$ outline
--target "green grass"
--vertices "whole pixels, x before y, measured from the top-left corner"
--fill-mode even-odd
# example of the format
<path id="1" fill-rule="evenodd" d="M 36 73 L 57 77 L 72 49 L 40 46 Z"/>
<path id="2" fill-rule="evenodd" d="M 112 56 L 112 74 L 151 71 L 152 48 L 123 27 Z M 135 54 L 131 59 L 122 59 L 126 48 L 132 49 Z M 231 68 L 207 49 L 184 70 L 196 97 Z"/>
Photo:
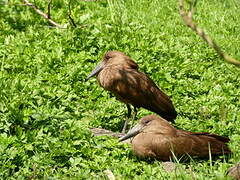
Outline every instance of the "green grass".
<path id="1" fill-rule="evenodd" d="M 12 0 L 8 5 L 0 5 L 0 116 L 0 175 L 1 179 L 99 179 L 106 179 L 103 170 L 110 169 L 118 179 L 227 179 L 225 173 L 228 167 L 240 160 L 240 150 L 239 146 L 240 136 L 240 72 L 238 68 L 225 62 L 194 33 L 184 25 L 178 13 L 177 2 L 172 0 L 154 1 L 115 1 L 109 0 L 93 2 L 74 1 L 72 5 L 72 14 L 78 27 L 65 29 L 49 28 L 49 24 L 29 7 L 16 5 L 20 2 Z M 126 115 L 126 107 L 99 86 L 95 79 L 85 82 L 86 77 L 105 52 L 111 50 L 120 50 L 132 57 L 139 65 L 141 70 L 149 75 L 172 99 L 179 114 L 176 121 L 176 127 L 198 132 L 204 131 L 231 137 L 231 141 L 229 145 L 234 154 L 228 159 L 224 158 L 213 162 L 209 160 L 192 160 L 187 163 L 178 164 L 188 169 L 178 174 L 164 172 L 161 167 L 161 163 L 157 161 L 147 162 L 138 159 L 132 154 L 130 146 L 121 144 L 116 139 L 108 137 L 93 137 L 88 127 L 101 127 L 116 131 L 121 130 L 121 124 Z M 198 3 L 195 19 L 216 41 L 227 52 L 236 59 L 240 59 L 239 43 L 240 39 L 240 5 L 238 1 L 203 0 Z M 60 24 L 68 24 L 67 11 L 67 1 L 58 0 L 53 1 L 52 18 Z M 35 1 L 42 10 L 46 10 L 47 3 L 43 1 Z M 151 112 L 141 109 L 138 118 Z"/>

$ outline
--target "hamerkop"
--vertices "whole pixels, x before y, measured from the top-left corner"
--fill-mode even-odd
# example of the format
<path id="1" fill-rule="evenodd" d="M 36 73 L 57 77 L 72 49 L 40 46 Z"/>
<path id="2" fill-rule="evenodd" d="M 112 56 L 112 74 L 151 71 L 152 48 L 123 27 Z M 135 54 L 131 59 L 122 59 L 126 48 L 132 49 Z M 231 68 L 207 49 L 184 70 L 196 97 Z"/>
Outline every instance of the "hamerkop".
<path id="1" fill-rule="evenodd" d="M 230 149 L 227 147 L 226 143 L 229 142 L 229 138 L 221 136 L 215 134 L 205 133 L 197 133 L 181 130 L 175 128 L 162 118 L 156 115 L 149 115 L 143 117 L 138 124 L 134 127 L 124 136 L 119 139 L 121 141 L 125 140 L 133 136 L 132 145 L 133 151 L 136 155 L 142 158 L 153 158 L 165 161 L 172 160 L 174 156 L 180 158 L 185 156 L 198 157 L 203 158 L 208 157 L 210 151 L 212 156 L 224 154 L 231 153 Z"/>
<path id="2" fill-rule="evenodd" d="M 137 112 L 137 108 L 142 107 L 156 113 L 165 119 L 169 121 L 173 122 L 177 115 L 171 100 L 165 93 L 161 91 L 151 79 L 146 75 L 138 70 L 138 65 L 129 57 L 123 53 L 118 51 L 109 51 L 104 55 L 103 59 L 96 67 L 88 76 L 86 80 L 87 80 L 97 74 L 97 79 L 100 85 L 105 89 L 113 93 L 117 98 L 119 100 L 123 102 L 127 105 L 128 113 L 128 118 L 131 116 L 131 111 L 130 104 L 134 106 L 134 119 Z M 128 119 L 127 119 L 123 128 L 123 133 L 125 130 L 127 125 Z"/>

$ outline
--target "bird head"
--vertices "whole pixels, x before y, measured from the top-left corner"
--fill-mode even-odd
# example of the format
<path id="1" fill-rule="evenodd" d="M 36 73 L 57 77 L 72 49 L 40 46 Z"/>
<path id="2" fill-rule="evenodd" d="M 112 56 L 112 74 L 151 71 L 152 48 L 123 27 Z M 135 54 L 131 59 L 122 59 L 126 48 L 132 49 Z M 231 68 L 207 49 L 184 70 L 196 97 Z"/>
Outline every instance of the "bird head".
<path id="1" fill-rule="evenodd" d="M 130 129 L 128 133 L 120 138 L 119 137 L 119 141 L 123 141 L 132 137 L 134 137 L 140 133 L 146 133 L 163 134 L 167 134 L 172 133 L 174 129 L 167 121 L 160 117 L 156 115 L 147 115 L 140 119 L 139 123 L 131 129 Z"/>
<path id="2" fill-rule="evenodd" d="M 98 75 L 98 73 L 106 67 L 117 65 L 126 66 L 136 69 L 138 68 L 138 65 L 126 55 L 123 53 L 119 51 L 109 51 L 104 55 L 102 60 L 94 69 L 87 77 L 86 80 L 87 80 L 96 75 Z"/>

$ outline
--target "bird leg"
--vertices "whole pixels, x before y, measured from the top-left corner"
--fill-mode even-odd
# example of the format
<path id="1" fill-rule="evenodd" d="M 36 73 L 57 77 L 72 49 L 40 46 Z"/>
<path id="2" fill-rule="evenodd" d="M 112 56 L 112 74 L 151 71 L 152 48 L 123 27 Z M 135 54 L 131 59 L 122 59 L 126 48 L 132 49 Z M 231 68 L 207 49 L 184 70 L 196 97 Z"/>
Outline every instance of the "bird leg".
<path id="1" fill-rule="evenodd" d="M 138 109 L 136 109 L 138 108 L 134 106 L 134 109 L 132 121 L 131 128 L 133 127 L 135 119 L 136 119 Z"/>
<path id="2" fill-rule="evenodd" d="M 131 105 L 127 104 L 127 109 L 128 111 L 127 118 L 124 123 L 123 127 L 122 132 L 123 133 L 125 134 L 127 125 L 129 121 L 129 119 L 131 116 L 131 111 L 132 111 L 130 106 Z"/>

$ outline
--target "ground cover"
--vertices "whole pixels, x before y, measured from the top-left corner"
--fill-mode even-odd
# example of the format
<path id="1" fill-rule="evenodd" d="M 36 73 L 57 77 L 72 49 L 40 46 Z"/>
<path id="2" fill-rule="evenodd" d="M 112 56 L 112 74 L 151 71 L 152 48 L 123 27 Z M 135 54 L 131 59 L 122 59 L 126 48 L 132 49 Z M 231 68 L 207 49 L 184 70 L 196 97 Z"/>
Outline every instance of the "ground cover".
<path id="1" fill-rule="evenodd" d="M 240 139 L 240 89 L 239 68 L 225 62 L 218 57 L 214 51 L 210 48 L 188 28 L 184 25 L 178 12 L 177 1 L 170 0 L 156 1 L 108 1 L 87 2 L 81 1 L 72 2 L 72 15 L 78 28 L 70 27 L 66 29 L 50 28 L 48 22 L 38 15 L 29 7 L 18 5 L 20 1 L 9 1 L 7 6 L 3 0 L 0 6 L 0 60 L 0 178 L 5 179 L 23 179 L 27 178 L 46 179 L 102 179 L 106 178 L 103 170 L 110 169 L 118 179 L 161 179 L 165 178 L 180 179 L 226 179 L 225 173 L 228 167 L 239 161 L 240 157 L 239 143 Z M 94 79 L 85 82 L 86 77 L 105 52 L 111 50 L 120 50 L 132 57 L 139 65 L 141 70 L 149 75 L 172 99 L 179 114 L 176 121 L 176 127 L 198 132 L 205 131 L 231 137 L 231 141 L 229 145 L 233 152 L 232 157 L 228 158 L 224 157 L 220 160 L 192 160 L 186 163 L 179 163 L 188 170 L 177 174 L 164 172 L 161 168 L 161 162 L 154 161 L 148 162 L 139 160 L 132 154 L 130 146 L 118 143 L 117 139 L 109 137 L 94 137 L 89 130 L 90 127 L 100 127 L 115 131 L 119 131 L 126 114 L 126 107 L 101 88 Z M 236 59 L 240 59 L 239 43 L 240 39 L 240 15 L 239 10 L 240 4 L 236 1 L 203 0 L 198 3 L 196 14 L 196 20 L 216 41 L 223 49 Z M 52 18 L 60 24 L 68 24 L 67 11 L 67 1 L 58 0 L 53 1 Z M 46 12 L 46 2 L 35 1 L 39 8 Z M 151 113 L 141 109 L 138 118 Z"/>

